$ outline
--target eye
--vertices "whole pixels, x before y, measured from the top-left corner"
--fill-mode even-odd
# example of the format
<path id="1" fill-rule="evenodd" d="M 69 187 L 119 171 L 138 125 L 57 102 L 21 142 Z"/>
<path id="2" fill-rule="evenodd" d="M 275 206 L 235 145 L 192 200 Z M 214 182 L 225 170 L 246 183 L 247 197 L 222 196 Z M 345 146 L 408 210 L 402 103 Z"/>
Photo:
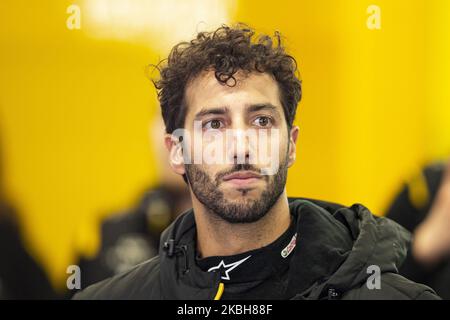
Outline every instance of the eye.
<path id="1" fill-rule="evenodd" d="M 264 116 L 260 116 L 254 119 L 253 124 L 259 127 L 268 127 L 272 126 L 272 119 L 270 117 Z"/>
<path id="2" fill-rule="evenodd" d="M 207 130 L 212 130 L 210 129 L 217 130 L 223 128 L 224 124 L 221 120 L 215 119 L 208 121 L 205 124 L 204 122 L 203 128 Z"/>

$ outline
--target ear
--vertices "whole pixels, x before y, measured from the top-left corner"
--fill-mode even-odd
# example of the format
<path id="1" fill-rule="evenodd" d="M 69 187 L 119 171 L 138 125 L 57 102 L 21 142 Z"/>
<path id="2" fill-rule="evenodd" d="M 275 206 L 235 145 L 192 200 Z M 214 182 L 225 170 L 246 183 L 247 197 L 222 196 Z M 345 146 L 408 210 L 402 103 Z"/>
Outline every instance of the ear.
<path id="1" fill-rule="evenodd" d="M 289 142 L 288 159 L 288 167 L 290 167 L 295 163 L 296 157 L 296 144 L 299 133 L 299 127 L 297 126 L 293 126 L 289 133 L 289 138 L 290 144 Z"/>
<path id="2" fill-rule="evenodd" d="M 171 134 L 166 134 L 164 138 L 165 145 L 169 152 L 169 163 L 174 172 L 180 175 L 185 174 L 184 159 L 183 154 L 183 144 L 179 141 L 177 137 Z"/>

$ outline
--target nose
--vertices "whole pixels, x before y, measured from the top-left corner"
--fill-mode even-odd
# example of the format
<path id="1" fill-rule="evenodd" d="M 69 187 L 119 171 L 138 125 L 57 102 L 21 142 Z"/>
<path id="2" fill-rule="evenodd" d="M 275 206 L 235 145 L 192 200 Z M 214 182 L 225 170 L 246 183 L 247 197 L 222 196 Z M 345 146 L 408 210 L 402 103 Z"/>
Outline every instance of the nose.
<path id="1" fill-rule="evenodd" d="M 227 151 L 227 160 L 229 164 L 248 164 L 252 163 L 254 152 L 254 144 L 253 140 L 255 139 L 254 135 L 251 130 L 239 129 L 232 129 L 229 134 L 227 131 Z"/>

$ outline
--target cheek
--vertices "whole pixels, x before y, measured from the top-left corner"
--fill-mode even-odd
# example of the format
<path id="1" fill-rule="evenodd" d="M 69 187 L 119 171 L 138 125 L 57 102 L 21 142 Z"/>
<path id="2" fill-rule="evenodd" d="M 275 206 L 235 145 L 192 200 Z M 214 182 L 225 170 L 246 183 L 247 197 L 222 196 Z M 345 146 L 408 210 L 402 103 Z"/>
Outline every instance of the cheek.
<path id="1" fill-rule="evenodd" d="M 287 153 L 288 153 L 291 146 L 291 138 L 290 131 L 289 133 L 287 128 L 286 128 L 283 135 L 282 140 L 282 151 L 283 157 L 287 157 Z"/>
<path id="2" fill-rule="evenodd" d="M 197 127 L 192 131 L 187 132 L 187 135 L 185 141 L 185 148 L 189 153 L 190 164 L 191 163 L 199 165 L 207 167 L 213 167 L 214 164 L 221 164 L 226 162 L 226 147 L 224 139 L 225 135 L 217 130 L 205 131 L 201 130 L 201 127 Z"/>
<path id="3" fill-rule="evenodd" d="M 288 135 L 283 131 L 285 130 L 278 130 L 278 133 L 274 134 L 272 134 L 269 142 L 267 143 L 271 145 L 267 146 L 271 153 L 271 158 L 274 159 L 276 155 L 280 161 L 283 161 L 286 157 L 288 152 L 289 146 L 289 140 Z"/>

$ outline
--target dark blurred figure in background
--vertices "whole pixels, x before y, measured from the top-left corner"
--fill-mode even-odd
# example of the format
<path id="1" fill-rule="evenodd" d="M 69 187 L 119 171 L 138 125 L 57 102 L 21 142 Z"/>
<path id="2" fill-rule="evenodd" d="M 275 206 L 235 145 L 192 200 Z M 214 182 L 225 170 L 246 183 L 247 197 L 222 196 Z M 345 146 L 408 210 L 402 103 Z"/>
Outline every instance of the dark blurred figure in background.
<path id="1" fill-rule="evenodd" d="M 450 179 L 450 161 L 446 163 L 436 163 L 426 167 L 405 186 L 397 196 L 388 210 L 386 216 L 397 222 L 414 234 L 414 238 L 406 260 L 399 271 L 404 276 L 414 281 L 422 283 L 431 287 L 444 299 L 450 299 Z"/>
<path id="2" fill-rule="evenodd" d="M 22 239 L 20 227 L 15 212 L 7 200 L 4 190 L 2 172 L 1 153 L 0 155 L 0 300 L 13 299 L 55 299 L 56 295 L 44 271 L 29 254 Z"/>
<path id="3" fill-rule="evenodd" d="M 132 209 L 114 214 L 103 221 L 101 227 L 101 246 L 98 253 L 93 259 L 81 258 L 79 264 L 81 272 L 81 284 L 83 288 L 119 273 L 129 270 L 134 266 L 157 255 L 159 246 L 160 235 L 179 214 L 184 212 L 192 206 L 188 189 L 182 178 L 174 173 L 169 166 L 167 151 L 162 143 L 163 139 L 164 127 L 162 119 L 158 119 L 151 124 L 150 138 L 156 159 L 153 163 L 153 168 L 160 174 L 160 183 L 155 187 L 145 192 L 136 205 Z"/>
<path id="4" fill-rule="evenodd" d="M 28 253 L 20 236 L 20 230 L 13 210 L 5 203 L 0 200 L 0 295 L 0 299 L 53 299 L 57 298 L 44 272 L 41 268 Z"/>

